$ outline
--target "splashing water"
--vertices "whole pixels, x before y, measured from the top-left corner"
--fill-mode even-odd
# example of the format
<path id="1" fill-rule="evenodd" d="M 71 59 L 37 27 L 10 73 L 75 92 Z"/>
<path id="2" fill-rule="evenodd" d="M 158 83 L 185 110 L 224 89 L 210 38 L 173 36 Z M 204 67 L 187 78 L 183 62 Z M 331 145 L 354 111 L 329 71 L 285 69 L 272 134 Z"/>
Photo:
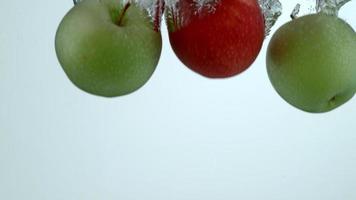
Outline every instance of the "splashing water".
<path id="1" fill-rule="evenodd" d="M 278 1 L 280 0 L 258 0 L 258 2 L 260 6 L 264 16 L 265 20 L 265 33 L 266 37 L 270 33 L 271 29 L 276 22 L 279 17 L 282 13 L 282 4 Z M 193 0 L 193 4 L 192 6 L 196 8 L 195 10 L 195 14 L 200 14 L 198 13 L 202 10 L 208 11 L 208 13 L 214 13 L 216 5 L 221 1 L 219 0 Z M 178 15 L 179 11 L 178 12 L 179 8 L 177 8 L 177 4 L 179 0 L 166 0 L 167 7 L 169 10 L 167 18 L 171 18 Z M 175 19 L 176 22 L 181 23 L 185 23 L 181 21 L 184 21 L 188 19 Z"/>
<path id="2" fill-rule="evenodd" d="M 338 13 L 342 6 L 343 6 L 348 2 L 351 0 L 316 0 L 316 11 L 318 12 L 322 12 L 327 14 L 332 15 L 338 16 Z"/>
<path id="3" fill-rule="evenodd" d="M 338 16 L 338 13 L 341 8 L 347 3 L 351 0 L 313 0 L 313 5 L 309 5 L 308 11 L 305 13 L 301 15 L 304 15 L 314 13 L 320 13 L 320 12 L 324 13 L 328 15 Z M 297 4 L 293 11 L 291 15 L 292 19 L 298 18 L 297 17 L 297 15 L 300 14 L 301 9 L 301 5 L 299 4 Z M 305 4 L 302 5 L 305 7 L 307 7 L 303 5 Z"/>
<path id="4" fill-rule="evenodd" d="M 172 31 L 178 27 L 183 27 L 184 25 L 189 23 L 193 18 L 195 16 L 204 17 L 202 16 L 212 14 L 215 12 L 218 5 L 221 1 L 222 0 L 170 0 L 166 0 L 166 8 L 167 10 L 166 15 L 166 19 L 168 27 L 168 29 Z"/>
<path id="5" fill-rule="evenodd" d="M 193 3 L 197 8 L 198 9 L 202 7 L 209 5 L 207 4 L 212 4 L 217 2 L 220 0 L 192 0 Z M 166 2 L 167 7 L 172 8 L 176 7 L 177 3 L 181 0 L 165 0 Z"/>
<path id="6" fill-rule="evenodd" d="M 194 0 L 193 3 L 194 1 L 195 10 L 195 14 L 199 14 L 202 10 L 205 10 L 209 12 L 207 13 L 214 13 L 216 9 L 216 6 L 218 2 L 218 0 Z"/>
<path id="7" fill-rule="evenodd" d="M 147 11 L 149 15 L 157 27 L 159 28 L 161 23 L 162 16 L 165 8 L 171 10 L 168 13 L 168 18 L 178 13 L 177 2 L 178 4 L 179 0 L 123 0 L 123 3 L 128 2 L 135 3 Z M 282 13 L 282 4 L 277 0 L 257 0 L 262 10 L 265 20 L 265 36 L 269 35 L 272 27 Z M 213 13 L 215 10 L 215 5 L 221 0 L 192 0 L 195 8 L 195 14 L 199 14 L 200 11 L 204 9 L 209 11 L 209 13 Z M 83 0 L 72 0 L 75 5 Z M 341 0 L 335 0 L 333 1 L 341 2 Z M 316 0 L 321 1 L 323 0 Z"/>
<path id="8" fill-rule="evenodd" d="M 154 24 L 155 29 L 158 30 L 159 30 L 161 25 L 162 17 L 164 13 L 165 6 L 165 0 L 125 0 L 129 2 L 135 3 L 141 7 L 141 8 L 146 10 L 147 11 L 150 18 Z"/>
<path id="9" fill-rule="evenodd" d="M 265 36 L 268 36 L 271 30 L 271 29 L 278 19 L 279 17 L 282 13 L 282 4 L 277 0 L 261 0 L 257 1 L 259 2 L 261 8 L 264 15 L 265 21 Z"/>
<path id="10" fill-rule="evenodd" d="M 178 12 L 178 2 L 181 0 L 125 0 L 127 1 L 134 2 L 143 8 L 147 10 L 149 14 L 152 18 L 157 20 L 159 17 L 159 23 L 160 23 L 163 16 L 163 13 L 165 9 L 169 9 L 171 11 L 177 12 L 176 15 Z M 194 10 L 198 13 L 200 10 L 208 6 L 213 2 L 219 1 L 217 0 L 192 0 L 192 4 L 195 8 Z"/>

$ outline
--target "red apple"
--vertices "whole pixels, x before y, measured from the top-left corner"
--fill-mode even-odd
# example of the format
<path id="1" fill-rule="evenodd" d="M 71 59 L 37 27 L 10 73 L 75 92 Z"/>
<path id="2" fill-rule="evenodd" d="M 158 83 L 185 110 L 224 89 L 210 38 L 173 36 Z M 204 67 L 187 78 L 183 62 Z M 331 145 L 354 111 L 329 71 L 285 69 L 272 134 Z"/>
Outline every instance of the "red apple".
<path id="1" fill-rule="evenodd" d="M 171 46 L 178 57 L 184 64 L 194 71 L 204 76 L 212 78 L 221 78 L 230 77 L 240 73 L 247 69 L 255 60 L 261 48 L 264 38 L 264 20 L 263 15 L 257 0 L 179 0 L 175 8 L 168 10 L 167 21 Z"/>

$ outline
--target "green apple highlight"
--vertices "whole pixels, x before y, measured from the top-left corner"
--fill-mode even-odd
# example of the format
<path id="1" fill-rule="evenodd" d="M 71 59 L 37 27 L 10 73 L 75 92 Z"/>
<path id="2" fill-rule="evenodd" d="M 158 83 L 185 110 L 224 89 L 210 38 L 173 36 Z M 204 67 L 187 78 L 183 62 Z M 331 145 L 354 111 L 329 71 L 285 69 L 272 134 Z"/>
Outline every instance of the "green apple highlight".
<path id="1" fill-rule="evenodd" d="M 330 111 L 338 107 L 346 102 L 353 97 L 356 91 L 356 33 L 347 23 L 336 17 L 319 13 L 298 18 L 284 25 L 274 34 L 268 47 L 267 58 L 267 69 L 270 80 L 276 90 L 287 102 L 300 109 L 308 112 L 317 113 Z"/>
<path id="2" fill-rule="evenodd" d="M 97 95 L 108 97 L 112 97 L 124 95 L 133 92 L 145 84 L 149 79 L 153 73 L 158 63 L 160 57 L 162 45 L 162 41 L 160 32 L 155 30 L 153 24 L 146 11 L 140 8 L 135 4 L 123 4 L 122 0 L 84 0 L 72 8 L 63 19 L 58 29 L 55 40 L 55 46 L 58 59 L 68 77 L 78 87 L 87 92 Z"/>

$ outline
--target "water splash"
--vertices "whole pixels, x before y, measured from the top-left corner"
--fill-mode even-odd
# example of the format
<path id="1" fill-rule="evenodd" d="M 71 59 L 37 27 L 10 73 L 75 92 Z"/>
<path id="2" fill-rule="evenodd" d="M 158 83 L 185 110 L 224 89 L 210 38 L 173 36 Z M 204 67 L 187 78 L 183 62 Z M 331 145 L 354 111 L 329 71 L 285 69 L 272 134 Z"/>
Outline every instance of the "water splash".
<path id="1" fill-rule="evenodd" d="M 132 3 L 134 3 L 138 5 L 143 9 L 146 10 L 150 18 L 154 24 L 155 30 L 159 30 L 161 26 L 161 23 L 165 8 L 166 4 L 165 5 L 165 0 L 126 0 Z"/>
<path id="2" fill-rule="evenodd" d="M 216 10 L 216 6 L 218 2 L 218 0 L 193 0 L 193 5 L 195 8 L 194 10 L 196 15 L 200 13 L 201 13 L 202 9 L 203 10 L 207 11 L 207 13 L 214 13 Z"/>
<path id="3" fill-rule="evenodd" d="M 293 19 L 297 18 L 297 15 L 301 15 L 301 16 L 314 13 L 324 13 L 328 15 L 338 16 L 338 13 L 341 8 L 347 3 L 352 0 L 314 0 L 311 2 L 303 2 L 303 5 L 297 4 L 293 11 L 292 10 L 291 18 Z M 302 13 L 301 14 L 302 8 L 308 8 L 306 12 Z"/>
<path id="4" fill-rule="evenodd" d="M 172 17 L 173 15 L 177 16 L 178 12 L 179 12 L 177 6 L 179 0 L 123 0 L 123 3 L 128 2 L 135 3 L 144 9 L 148 12 L 149 16 L 155 24 L 155 26 L 159 28 L 161 23 L 163 13 L 165 8 L 169 10 L 168 14 L 168 18 Z M 282 13 L 282 4 L 277 0 L 257 0 L 262 10 L 265 20 L 265 36 L 269 35 L 271 29 L 276 22 L 279 17 Z M 215 12 L 216 5 L 220 0 L 192 0 L 192 4 L 195 8 L 194 14 L 198 14 L 203 10 L 208 11 L 209 14 Z M 75 5 L 83 0 L 72 0 Z M 182 21 L 184 19 L 179 19 Z"/>
<path id="5" fill-rule="evenodd" d="M 166 20 L 168 27 L 169 30 L 173 32 L 173 31 L 179 27 L 182 27 L 190 23 L 191 20 L 195 17 L 203 17 L 203 16 L 211 14 L 215 12 L 218 5 L 221 1 L 222 0 L 166 0 L 166 10 L 167 8 L 166 16 Z"/>
<path id="6" fill-rule="evenodd" d="M 265 20 L 265 36 L 268 36 L 271 30 L 271 29 L 281 15 L 282 13 L 282 4 L 277 0 L 260 0 L 258 1 L 263 13 Z"/>
<path id="7" fill-rule="evenodd" d="M 333 15 L 338 16 L 338 13 L 341 8 L 342 7 L 351 0 L 316 0 L 316 12 L 322 12 L 329 15 Z"/>
<path id="8" fill-rule="evenodd" d="M 279 17 L 282 13 L 282 4 L 278 1 L 280 0 L 258 0 L 258 2 L 260 6 L 264 16 L 265 20 L 265 33 L 266 37 L 270 33 L 271 29 L 276 22 Z M 194 13 L 195 15 L 199 15 L 201 13 L 214 13 L 215 11 L 216 5 L 221 1 L 219 0 L 192 0 L 192 4 L 188 6 L 190 7 L 194 7 L 195 9 Z M 177 6 L 177 4 L 179 0 L 166 0 L 167 8 L 170 12 L 167 12 L 167 19 L 173 21 L 178 24 L 184 24 L 188 19 L 183 19 L 175 17 L 175 16 L 179 16 L 179 9 Z M 199 12 L 203 10 L 206 12 Z"/>

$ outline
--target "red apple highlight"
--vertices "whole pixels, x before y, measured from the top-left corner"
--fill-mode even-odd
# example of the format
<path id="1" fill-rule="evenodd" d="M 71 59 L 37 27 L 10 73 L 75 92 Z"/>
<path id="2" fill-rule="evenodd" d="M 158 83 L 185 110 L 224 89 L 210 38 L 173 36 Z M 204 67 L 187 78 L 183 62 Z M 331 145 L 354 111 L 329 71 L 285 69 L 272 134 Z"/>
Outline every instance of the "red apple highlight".
<path id="1" fill-rule="evenodd" d="M 178 57 L 184 64 L 194 71 L 204 76 L 212 78 L 224 78 L 233 76 L 242 72 L 248 68 L 255 60 L 261 48 L 264 38 L 264 20 L 263 15 L 257 0 L 180 0 L 174 9 L 168 10 L 167 21 L 171 46 Z"/>

